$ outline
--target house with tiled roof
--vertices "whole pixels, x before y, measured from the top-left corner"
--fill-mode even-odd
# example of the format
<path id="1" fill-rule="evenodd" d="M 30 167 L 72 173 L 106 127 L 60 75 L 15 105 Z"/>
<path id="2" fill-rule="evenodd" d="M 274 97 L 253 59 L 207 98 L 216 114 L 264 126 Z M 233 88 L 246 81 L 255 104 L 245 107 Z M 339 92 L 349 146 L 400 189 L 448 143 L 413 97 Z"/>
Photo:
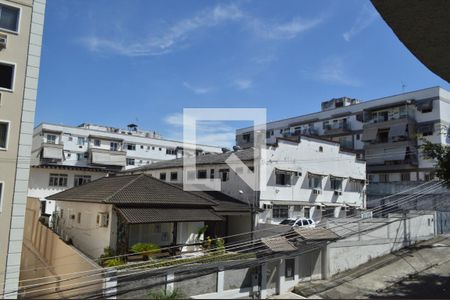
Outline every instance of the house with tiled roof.
<path id="1" fill-rule="evenodd" d="M 230 227 L 229 223 L 233 217 L 250 219 L 250 211 L 248 206 L 237 200 L 217 192 L 210 193 L 204 192 L 191 192 L 185 191 L 178 185 L 165 182 L 146 174 L 136 174 L 105 177 L 65 191 L 46 197 L 56 202 L 56 209 L 54 217 L 54 229 L 62 238 L 76 247 L 91 258 L 98 258 L 103 252 L 104 248 L 110 247 L 119 253 L 127 253 L 132 246 L 137 243 L 153 243 L 162 247 L 167 246 L 178 246 L 180 250 L 184 251 L 192 249 L 200 242 L 197 238 L 199 230 L 207 224 L 210 229 L 205 235 L 217 236 L 215 230 L 224 229 L 230 234 L 236 234 L 240 231 L 249 231 L 251 227 L 243 228 Z"/>

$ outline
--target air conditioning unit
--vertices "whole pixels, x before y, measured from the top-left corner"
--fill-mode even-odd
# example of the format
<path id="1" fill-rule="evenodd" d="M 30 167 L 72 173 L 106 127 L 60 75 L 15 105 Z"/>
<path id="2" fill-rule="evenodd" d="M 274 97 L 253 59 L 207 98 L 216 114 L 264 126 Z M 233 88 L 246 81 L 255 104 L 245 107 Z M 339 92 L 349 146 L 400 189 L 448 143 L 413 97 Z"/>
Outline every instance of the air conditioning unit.
<path id="1" fill-rule="evenodd" d="M 342 195 L 342 191 L 338 190 L 335 190 L 334 193 L 334 195 L 338 196 Z"/>
<path id="2" fill-rule="evenodd" d="M 313 194 L 321 194 L 321 189 L 319 189 L 315 188 L 314 190 L 313 188 Z"/>
<path id="3" fill-rule="evenodd" d="M 7 44 L 7 36 L 5 35 L 0 35 L 0 50 L 5 49 Z"/>
<path id="4" fill-rule="evenodd" d="M 99 213 L 99 226 L 102 227 L 108 227 L 109 221 L 109 214 L 107 213 Z"/>

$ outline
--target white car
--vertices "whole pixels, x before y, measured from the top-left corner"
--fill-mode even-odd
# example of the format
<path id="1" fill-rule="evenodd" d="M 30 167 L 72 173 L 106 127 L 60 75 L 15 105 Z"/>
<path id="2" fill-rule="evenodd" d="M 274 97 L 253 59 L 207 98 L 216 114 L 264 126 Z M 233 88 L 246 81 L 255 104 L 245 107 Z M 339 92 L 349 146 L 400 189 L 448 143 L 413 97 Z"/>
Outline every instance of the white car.
<path id="1" fill-rule="evenodd" d="M 315 228 L 317 226 L 316 225 L 315 221 L 309 218 L 305 218 L 301 217 L 301 218 L 294 219 L 296 218 L 290 218 L 286 219 L 281 222 L 280 221 L 280 225 L 289 225 L 293 227 L 311 228 Z"/>

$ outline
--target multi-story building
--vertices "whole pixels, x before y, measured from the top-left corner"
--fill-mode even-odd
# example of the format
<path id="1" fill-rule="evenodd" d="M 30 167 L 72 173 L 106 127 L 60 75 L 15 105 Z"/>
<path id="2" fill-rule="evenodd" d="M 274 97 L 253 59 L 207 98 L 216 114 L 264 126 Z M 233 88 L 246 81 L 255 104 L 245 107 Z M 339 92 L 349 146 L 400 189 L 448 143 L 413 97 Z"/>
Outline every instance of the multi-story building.
<path id="1" fill-rule="evenodd" d="M 318 221 L 325 217 L 332 218 L 344 216 L 349 212 L 353 215 L 357 210 L 365 209 L 365 167 L 365 162 L 358 159 L 356 154 L 352 152 L 342 151 L 338 143 L 307 136 L 298 136 L 294 138 L 277 138 L 275 143 L 264 148 L 265 156 L 255 158 L 254 147 L 221 154 L 213 154 L 196 157 L 196 171 L 184 166 L 182 158 L 148 165 L 127 171 L 127 173 L 136 173 L 143 172 L 168 182 L 181 184 L 185 175 L 188 183 L 190 179 L 204 180 L 221 179 L 220 191 L 245 203 L 259 207 L 258 222 L 265 223 L 277 223 L 288 217 L 310 217 Z M 256 165 L 263 166 L 260 170 L 265 170 L 265 180 L 260 182 L 260 191 L 255 191 L 242 179 L 246 172 L 253 172 Z M 231 169 L 227 162 L 231 154 L 235 154 L 245 165 Z M 248 226 L 241 223 L 237 219 L 232 222 L 236 226 Z"/>
<path id="2" fill-rule="evenodd" d="M 164 139 L 153 131 L 140 131 L 135 124 L 130 124 L 127 129 L 121 129 L 84 123 L 76 127 L 43 123 L 34 128 L 32 154 L 32 163 L 28 195 L 43 200 L 50 195 L 104 176 L 109 173 L 150 164 L 160 161 L 172 159 L 186 155 L 223 152 L 220 147 L 190 144 L 189 149 L 183 149 L 183 142 Z M 51 214 L 54 209 L 54 203 L 47 201 L 47 213 Z"/>
<path id="3" fill-rule="evenodd" d="M 30 164 L 30 156 L 40 62 L 40 58 L 45 8 L 45 0 L 0 0 L 0 227 L 3 231 L 0 235 L 0 290 L 11 293 L 6 294 L 2 297 L 14 297 L 18 286 L 27 192 Z"/>
<path id="4" fill-rule="evenodd" d="M 284 136 L 294 136 L 302 134 L 317 136 L 338 142 L 343 149 L 351 149 L 367 162 L 367 173 L 369 182 L 427 181 L 433 178 L 433 161 L 425 158 L 421 155 L 420 147 L 422 138 L 426 139 L 435 143 L 450 144 L 450 138 L 448 127 L 450 123 L 450 93 L 439 86 L 363 102 L 358 100 L 345 97 L 322 102 L 322 110 L 318 112 L 268 123 L 266 134 L 268 143 L 274 142 L 277 137 Z M 244 148 L 253 145 L 253 135 L 252 128 L 237 129 L 236 144 Z"/>

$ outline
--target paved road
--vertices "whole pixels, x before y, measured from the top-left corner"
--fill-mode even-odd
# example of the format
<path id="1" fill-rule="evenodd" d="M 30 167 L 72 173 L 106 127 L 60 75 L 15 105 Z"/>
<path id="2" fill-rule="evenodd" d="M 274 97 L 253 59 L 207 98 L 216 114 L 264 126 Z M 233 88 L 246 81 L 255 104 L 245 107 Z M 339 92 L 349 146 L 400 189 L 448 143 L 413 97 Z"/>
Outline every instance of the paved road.
<path id="1" fill-rule="evenodd" d="M 294 291 L 309 298 L 324 298 L 343 299 L 356 298 L 360 299 L 377 298 L 450 298 L 450 237 L 442 236 L 420 244 L 415 247 L 399 251 L 376 259 L 355 269 L 340 274 L 330 280 L 299 284 Z"/>

